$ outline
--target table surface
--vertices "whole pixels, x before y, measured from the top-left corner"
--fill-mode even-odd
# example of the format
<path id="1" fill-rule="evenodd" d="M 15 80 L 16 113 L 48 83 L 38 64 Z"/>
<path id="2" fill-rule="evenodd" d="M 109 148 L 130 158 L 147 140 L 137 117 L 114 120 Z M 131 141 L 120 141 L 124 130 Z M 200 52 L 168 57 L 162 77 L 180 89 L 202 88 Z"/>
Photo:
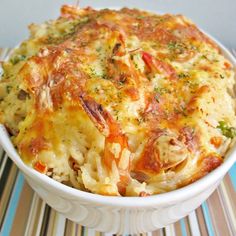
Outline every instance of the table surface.
<path id="1" fill-rule="evenodd" d="M 22 174 L 7 156 L 0 146 L 0 236 L 39 236 L 43 236 L 47 235 L 52 236 L 80 236 L 85 235 L 89 236 L 106 235 L 87 228 L 77 224 L 67 219 L 51 208 L 42 200 L 37 196 L 24 179 Z M 211 236 L 215 235 L 224 236 L 236 236 L 236 163 L 231 169 L 217 189 L 206 202 L 188 216 L 173 224 L 160 230 L 150 233 L 143 234 L 141 235 L 154 236 L 197 236 L 201 235 L 206 236 Z M 10 50 L 8 49 L 0 49 L 0 60 L 6 56 Z"/>

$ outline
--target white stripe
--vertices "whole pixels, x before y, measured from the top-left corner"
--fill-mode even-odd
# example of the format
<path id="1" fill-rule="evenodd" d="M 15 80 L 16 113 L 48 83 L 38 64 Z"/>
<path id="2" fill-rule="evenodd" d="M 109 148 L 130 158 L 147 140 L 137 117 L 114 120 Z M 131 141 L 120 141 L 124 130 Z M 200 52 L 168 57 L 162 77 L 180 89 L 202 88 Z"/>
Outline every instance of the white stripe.
<path id="1" fill-rule="evenodd" d="M 30 236 L 34 235 L 35 236 L 39 236 L 43 220 L 43 218 L 45 207 L 46 204 L 40 199 L 36 193 L 34 193 L 33 199 L 31 204 L 30 211 L 28 218 L 27 225 L 25 231 L 24 236 Z M 39 209 L 40 207 L 40 211 Z M 39 211 L 39 215 L 38 213 Z M 35 229 L 36 227 L 36 231 Z"/>
<path id="2" fill-rule="evenodd" d="M 35 214 L 36 209 L 35 207 L 37 203 L 37 199 L 38 200 L 36 195 L 34 192 L 33 198 L 32 200 L 29 214 L 26 227 L 25 230 L 24 236 L 28 236 L 31 235 L 31 231 L 32 231 L 31 229 L 33 225 L 33 220 L 36 213 Z"/>
<path id="3" fill-rule="evenodd" d="M 163 228 L 159 230 L 159 232 L 160 236 L 165 236 L 164 228 Z"/>
<path id="4" fill-rule="evenodd" d="M 194 211 L 190 213 L 188 217 L 189 221 L 191 234 L 195 236 L 201 236 L 200 230 L 197 218 L 195 211 Z"/>
<path id="5" fill-rule="evenodd" d="M 217 190 L 219 194 L 221 205 L 225 215 L 228 220 L 226 220 L 226 221 L 228 225 L 228 229 L 231 231 L 232 235 L 236 235 L 236 217 L 234 212 L 233 212 L 229 197 L 228 197 L 226 188 L 223 180 L 222 182 L 218 188 Z"/>
<path id="6" fill-rule="evenodd" d="M 56 213 L 54 224 L 53 234 L 50 236 L 63 236 L 64 234 L 66 222 L 66 218 L 61 214 L 57 212 Z"/>
<path id="7" fill-rule="evenodd" d="M 170 225 L 165 227 L 165 235 L 168 236 L 175 236 L 175 233 L 174 224 L 172 224 Z"/>
<path id="8" fill-rule="evenodd" d="M 8 158 L 6 154 L 5 154 L 3 158 L 2 165 L 1 163 L 0 170 L 0 179 L 2 176 L 3 172 L 6 165 L 7 160 Z"/>
<path id="9" fill-rule="evenodd" d="M 35 236 L 39 236 L 40 234 L 41 229 L 43 220 L 44 213 L 46 204 L 44 201 L 42 201 L 40 209 L 40 213 L 38 218 L 37 227 L 37 228 Z"/>
<path id="10" fill-rule="evenodd" d="M 88 227 L 87 231 L 87 235 L 90 236 L 95 236 L 96 235 L 96 231 L 93 229 L 89 229 Z"/>
<path id="11" fill-rule="evenodd" d="M 146 236 L 152 236 L 152 232 L 148 232 L 147 234 L 146 232 Z"/>

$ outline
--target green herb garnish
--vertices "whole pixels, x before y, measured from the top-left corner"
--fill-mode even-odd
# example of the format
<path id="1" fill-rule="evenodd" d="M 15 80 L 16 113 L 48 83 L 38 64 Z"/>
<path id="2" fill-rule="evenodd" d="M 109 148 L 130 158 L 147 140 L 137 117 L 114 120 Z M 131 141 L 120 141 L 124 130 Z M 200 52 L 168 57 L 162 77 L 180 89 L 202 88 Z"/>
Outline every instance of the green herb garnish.
<path id="1" fill-rule="evenodd" d="M 171 91 L 167 88 L 160 87 L 156 87 L 155 86 L 154 91 L 160 95 L 162 95 L 166 93 L 171 93 Z"/>
<path id="2" fill-rule="evenodd" d="M 158 95 L 155 95 L 155 99 L 159 104 L 160 100 L 158 99 L 160 99 Z"/>
<path id="3" fill-rule="evenodd" d="M 235 137 L 236 135 L 236 128 L 228 126 L 225 121 L 219 121 L 219 125 L 216 127 L 221 130 L 222 134 L 228 138 L 232 138 L 231 139 Z"/>
<path id="4" fill-rule="evenodd" d="M 140 15 L 135 18 L 140 19 L 146 18 L 144 17 L 146 16 L 141 15 Z"/>
<path id="5" fill-rule="evenodd" d="M 176 47 L 177 46 L 177 42 L 172 42 L 174 41 L 170 42 L 169 41 L 168 45 L 167 45 L 170 50 L 174 50 Z"/>
<path id="6" fill-rule="evenodd" d="M 184 78 L 188 78 L 189 76 L 189 74 L 187 73 L 181 72 L 183 73 L 178 74 L 178 78 L 183 79 Z"/>
<path id="7" fill-rule="evenodd" d="M 12 88 L 12 86 L 8 85 L 7 84 L 6 89 L 7 93 L 9 94 Z"/>
<path id="8" fill-rule="evenodd" d="M 187 47 L 184 43 L 172 41 L 170 42 L 169 42 L 167 46 L 169 50 L 175 53 L 176 54 L 180 54 L 184 53 L 187 48 Z"/>
<path id="9" fill-rule="evenodd" d="M 226 78 L 221 74 L 219 75 L 221 79 L 222 79 Z"/>
<path id="10" fill-rule="evenodd" d="M 18 55 L 14 56 L 14 57 L 10 59 L 10 62 L 14 65 L 21 61 L 25 60 L 26 56 L 24 55 Z"/>

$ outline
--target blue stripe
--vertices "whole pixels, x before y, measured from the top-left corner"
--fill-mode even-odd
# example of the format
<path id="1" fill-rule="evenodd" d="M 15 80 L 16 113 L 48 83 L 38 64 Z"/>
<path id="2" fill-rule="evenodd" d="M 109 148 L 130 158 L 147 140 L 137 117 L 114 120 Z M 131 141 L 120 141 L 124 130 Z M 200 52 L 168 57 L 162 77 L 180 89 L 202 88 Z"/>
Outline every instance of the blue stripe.
<path id="1" fill-rule="evenodd" d="M 236 190 L 236 162 L 230 170 L 229 169 L 229 174 L 233 185 L 235 192 Z"/>
<path id="2" fill-rule="evenodd" d="M 212 223 L 208 207 L 206 202 L 205 201 L 202 205 L 202 209 L 203 211 L 204 217 L 206 224 L 209 236 L 213 236 L 215 235 L 214 232 Z"/>
<path id="3" fill-rule="evenodd" d="M 187 233 L 185 224 L 184 219 L 181 219 L 180 222 L 182 234 L 182 236 L 187 236 Z"/>
<path id="4" fill-rule="evenodd" d="M 10 233 L 15 215 L 19 200 L 22 190 L 24 183 L 24 178 L 22 174 L 20 173 L 18 173 L 17 177 L 13 190 L 10 201 L 8 207 L 3 224 L 1 233 L 0 235 L 6 236 L 10 235 Z"/>

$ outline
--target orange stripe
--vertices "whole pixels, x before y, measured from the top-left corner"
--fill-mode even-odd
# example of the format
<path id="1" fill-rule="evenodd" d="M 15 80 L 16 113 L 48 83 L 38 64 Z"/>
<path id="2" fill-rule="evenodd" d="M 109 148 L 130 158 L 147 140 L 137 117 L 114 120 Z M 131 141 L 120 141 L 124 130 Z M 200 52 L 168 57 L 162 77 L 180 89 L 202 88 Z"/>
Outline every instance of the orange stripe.
<path id="1" fill-rule="evenodd" d="M 160 229 L 155 231 L 151 234 L 154 236 L 163 236 L 164 234 L 164 230 L 162 229 Z"/>
<path id="2" fill-rule="evenodd" d="M 50 210 L 49 218 L 47 228 L 47 232 L 44 233 L 48 233 L 45 235 L 51 235 L 49 236 L 53 235 L 54 230 L 55 226 L 56 211 L 51 208 L 48 206 L 47 206 Z"/>
<path id="3" fill-rule="evenodd" d="M 180 221 L 179 221 L 174 224 L 176 235 L 182 235 L 182 233 Z"/>
<path id="4" fill-rule="evenodd" d="M 198 221 L 201 234 L 202 235 L 207 236 L 208 234 L 207 228 L 205 223 L 204 216 L 202 210 L 202 209 L 200 206 L 198 209 L 197 207 L 196 213 Z"/>
<path id="5" fill-rule="evenodd" d="M 230 176 L 227 174 L 224 179 L 223 181 L 225 184 L 225 185 L 228 195 L 229 198 L 234 212 L 236 212 L 236 193 L 233 186 Z M 235 174 L 236 176 L 236 173 Z"/>
<path id="6" fill-rule="evenodd" d="M 14 165 L 12 165 L 10 169 L 10 172 L 8 177 L 5 183 L 5 184 L 1 199 L 0 200 L 0 226 L 4 220 L 4 215 L 7 209 L 11 194 L 13 189 L 14 183 L 15 182 L 18 171 L 17 167 Z"/>
<path id="7" fill-rule="evenodd" d="M 229 229 L 230 230 L 232 231 L 232 235 L 236 235 L 236 217 L 235 212 L 232 211 L 232 206 L 229 198 L 228 195 L 227 191 L 225 187 L 225 184 L 222 182 L 217 191 L 218 191 L 221 202 L 221 205 L 223 209 L 224 210 L 228 225 Z"/>
<path id="8" fill-rule="evenodd" d="M 33 196 L 33 191 L 25 181 L 21 195 L 19 201 L 18 206 L 13 223 L 13 226 L 11 230 L 10 236 L 20 235 L 24 235 L 25 230 L 25 226 L 26 226 L 30 209 Z"/>
<path id="9" fill-rule="evenodd" d="M 65 231 L 65 235 L 63 236 L 75 236 L 75 223 L 67 219 L 66 222 Z"/>
<path id="10" fill-rule="evenodd" d="M 188 236 L 191 236 L 191 232 L 189 223 L 188 218 L 189 217 L 185 217 L 184 219 L 186 231 Z"/>
<path id="11" fill-rule="evenodd" d="M 45 203 L 35 194 L 34 193 L 33 200 L 31 203 L 31 211 L 29 215 L 28 214 L 27 228 L 27 232 L 26 230 L 27 235 L 37 235 L 40 233 L 41 227 L 41 217 L 44 211 L 45 205 Z"/>
<path id="12" fill-rule="evenodd" d="M 212 223 L 216 233 L 217 231 L 219 234 L 220 235 L 230 235 L 230 231 L 228 229 L 227 221 L 225 215 L 225 213 L 222 208 L 221 203 L 218 192 L 216 190 L 207 201 L 208 206 L 211 217 Z"/>

